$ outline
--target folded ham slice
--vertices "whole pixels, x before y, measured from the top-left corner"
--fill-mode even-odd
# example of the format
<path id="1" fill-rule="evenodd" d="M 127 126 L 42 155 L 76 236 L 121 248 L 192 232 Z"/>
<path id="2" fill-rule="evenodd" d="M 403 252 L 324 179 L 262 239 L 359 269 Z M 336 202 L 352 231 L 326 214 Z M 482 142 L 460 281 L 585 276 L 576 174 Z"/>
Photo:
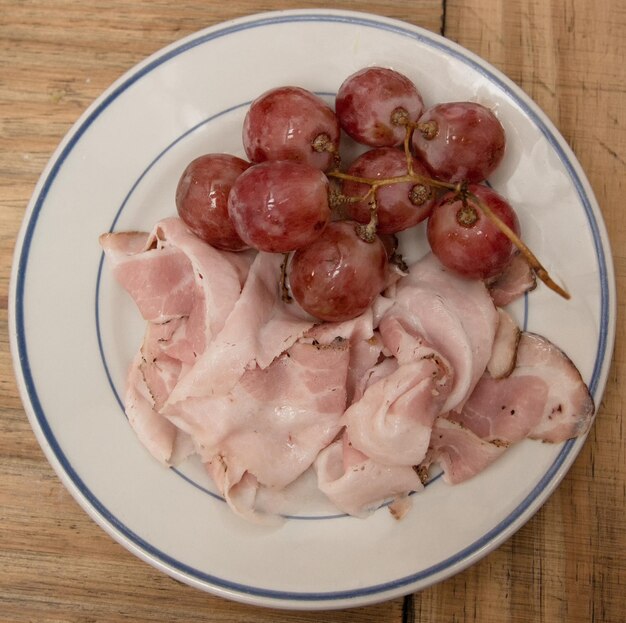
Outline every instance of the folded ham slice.
<path id="1" fill-rule="evenodd" d="M 443 410 L 459 410 L 482 375 L 490 358 L 495 334 L 498 324 L 498 313 L 483 282 L 463 278 L 448 271 L 431 253 L 409 267 L 408 275 L 396 284 L 395 305 L 385 316 L 395 316 L 397 323 L 415 336 L 419 336 L 449 362 L 454 372 L 454 383 Z M 380 328 L 384 338 L 383 328 L 384 316 Z"/>
<path id="2" fill-rule="evenodd" d="M 259 488 L 259 484 L 255 476 L 248 472 L 240 465 L 237 471 L 236 466 L 228 464 L 220 454 L 205 464 L 205 468 L 232 511 L 239 516 L 251 522 L 268 524 L 277 522 L 279 517 L 261 514 L 256 508 L 256 501 Z"/>
<path id="3" fill-rule="evenodd" d="M 342 438 L 332 443 L 320 452 L 315 464 L 319 488 L 339 510 L 355 517 L 365 517 L 385 503 L 405 499 L 411 492 L 423 490 L 423 485 L 415 470 L 409 466 L 392 466 L 378 463 L 352 447 L 348 435 L 344 434 Z"/>
<path id="4" fill-rule="evenodd" d="M 450 390 L 451 379 L 446 365 L 434 355 L 398 365 L 392 360 L 383 361 L 377 368 L 386 368 L 382 374 L 375 367 L 370 376 L 370 383 L 361 396 L 347 410 L 343 418 L 352 446 L 375 461 L 389 466 L 396 465 L 414 466 L 422 461 L 428 449 L 433 422 L 440 412 Z M 390 367 L 396 368 L 389 373 Z"/>
<path id="5" fill-rule="evenodd" d="M 130 424 L 140 441 L 153 456 L 161 462 L 167 464 L 171 457 L 177 433 L 176 427 L 154 409 L 154 401 L 151 395 L 150 390 L 141 371 L 141 354 L 138 354 L 132 364 L 128 377 L 125 398 L 125 411 Z"/>
<path id="6" fill-rule="evenodd" d="M 159 325 L 148 323 L 139 355 L 132 364 L 129 375 L 134 375 L 134 367 L 138 366 L 151 395 L 156 411 L 162 408 L 181 375 L 188 366 L 185 362 L 187 355 L 188 346 L 172 346 L 172 342 L 177 342 L 176 334 L 185 326 L 184 318 Z M 175 356 L 171 354 L 180 355 L 183 350 L 183 356 Z"/>
<path id="7" fill-rule="evenodd" d="M 119 284 L 130 294 L 143 318 L 150 322 L 159 323 L 186 316 L 191 312 L 194 296 L 194 277 L 191 264 L 187 256 L 179 249 L 172 247 L 162 248 L 152 247 L 150 237 L 146 234 L 144 238 L 145 247 L 138 253 L 120 255 L 117 248 L 112 265 L 113 273 Z M 112 257 L 109 242 L 118 234 L 108 234 L 100 240 L 108 258 Z"/>
<path id="8" fill-rule="evenodd" d="M 151 322 L 160 323 L 190 315 L 194 306 L 201 302 L 205 316 L 203 324 L 204 336 L 203 341 L 219 332 L 238 298 L 251 260 L 251 255 L 224 252 L 214 249 L 197 238 L 176 217 L 159 221 L 150 233 L 107 233 L 100 236 L 100 242 L 115 278 L 131 295 L 144 319 Z"/>
<path id="9" fill-rule="evenodd" d="M 511 445 L 527 438 L 556 443 L 586 434 L 591 424 L 594 412 L 593 400 L 577 369 L 562 351 L 545 338 L 531 333 L 522 333 L 517 350 L 516 366 L 508 377 L 496 379 L 485 373 L 460 413 L 453 412 L 437 419 L 434 426 L 429 450 L 423 468 L 438 462 L 444 471 L 444 479 L 451 484 L 456 484 L 474 476 L 493 462 Z"/>
<path id="10" fill-rule="evenodd" d="M 501 308 L 498 308 L 498 315 L 499 319 L 498 326 L 494 340 L 491 356 L 487 365 L 487 371 L 493 378 L 502 378 L 508 376 L 513 370 L 515 366 L 518 346 L 521 335 L 521 331 L 516 322 L 510 314 Z"/>
<path id="11" fill-rule="evenodd" d="M 138 439 L 152 456 L 165 465 L 173 465 L 183 460 L 193 453 L 193 445 L 189 437 L 160 414 L 153 395 L 153 390 L 149 384 L 149 380 L 144 373 L 143 365 L 145 361 L 139 351 L 130 367 L 125 395 L 125 410 L 128 420 Z"/>
<path id="12" fill-rule="evenodd" d="M 143 444 L 161 462 L 169 463 L 175 454 L 175 443 L 178 437 L 174 426 L 159 413 L 180 378 L 195 362 L 213 336 L 221 331 L 239 296 L 252 259 L 250 254 L 225 253 L 208 246 L 191 234 L 179 219 L 171 218 L 158 222 L 150 233 L 135 232 L 107 233 L 99 238 L 115 279 L 127 290 L 148 323 L 141 348 L 131 365 L 128 373 L 125 409 L 130 422 Z"/>
<path id="13" fill-rule="evenodd" d="M 299 477 L 313 462 L 320 450 L 333 441 L 341 427 L 340 419 L 346 404 L 346 381 L 349 359 L 348 341 L 337 341 L 327 347 L 297 342 L 264 369 L 257 368 L 246 371 L 228 394 L 191 397 L 168 409 L 168 419 L 178 428 L 193 436 L 200 459 L 210 464 L 209 472 L 214 476 L 222 494 L 229 499 L 231 489 L 239 484 L 245 473 L 255 477 L 255 482 L 248 477 L 239 489 L 261 486 L 282 489 Z M 244 510 L 241 506 L 241 499 L 254 500 L 249 490 L 245 496 L 238 495 L 235 512 L 247 515 L 255 509 Z"/>
<path id="14" fill-rule="evenodd" d="M 168 401 L 167 408 L 187 399 L 200 396 L 225 396 L 236 385 L 246 370 L 257 366 L 262 369 L 266 367 L 277 357 L 284 352 L 316 322 L 305 315 L 296 304 L 285 304 L 280 295 L 280 270 L 283 259 L 281 254 L 260 253 L 256 255 L 243 288 L 221 329 L 209 342 L 202 355 L 172 391 Z"/>

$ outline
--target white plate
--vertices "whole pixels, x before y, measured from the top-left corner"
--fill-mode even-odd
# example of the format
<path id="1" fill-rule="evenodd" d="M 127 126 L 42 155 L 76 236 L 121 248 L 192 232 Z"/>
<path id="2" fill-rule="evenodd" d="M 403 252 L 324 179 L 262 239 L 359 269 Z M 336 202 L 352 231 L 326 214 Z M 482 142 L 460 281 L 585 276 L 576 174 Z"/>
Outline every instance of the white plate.
<path id="1" fill-rule="evenodd" d="M 479 477 L 453 488 L 438 480 L 415 498 L 412 511 L 399 523 L 383 508 L 366 520 L 334 516 L 314 507 L 274 529 L 252 526 L 233 516 L 224 503 L 206 491 L 210 486 L 192 466 L 178 471 L 163 469 L 140 446 L 127 423 L 119 401 L 126 369 L 142 337 L 142 324 L 131 302 L 110 279 L 96 239 L 105 230 L 148 229 L 158 218 L 174 214 L 173 192 L 182 168 L 195 156 L 212 150 L 243 154 L 239 131 L 248 102 L 269 87 L 295 83 L 331 98 L 345 77 L 365 65 L 388 65 L 410 76 L 419 86 L 428 105 L 441 101 L 475 99 L 494 108 L 509 136 L 506 158 L 490 182 L 518 208 L 525 238 L 556 278 L 566 284 L 573 298 L 567 303 L 542 286 L 512 310 L 526 327 L 550 338 L 569 353 L 600 404 L 614 341 L 615 289 L 610 250 L 600 212 L 584 174 L 567 145 L 541 111 L 514 84 L 477 57 L 441 37 L 407 24 L 361 13 L 307 10 L 256 15 L 213 27 L 178 42 L 139 64 L 106 91 L 85 113 L 61 143 L 42 176 L 27 211 L 15 255 L 11 294 L 11 337 L 15 366 L 24 404 L 37 438 L 62 481 L 94 520 L 133 553 L 173 577 L 223 597 L 266 606 L 307 609 L 355 606 L 392 598 L 424 588 L 463 569 L 499 545 L 535 513 L 559 483 L 584 443 L 582 439 L 555 446 L 524 441 Z"/>

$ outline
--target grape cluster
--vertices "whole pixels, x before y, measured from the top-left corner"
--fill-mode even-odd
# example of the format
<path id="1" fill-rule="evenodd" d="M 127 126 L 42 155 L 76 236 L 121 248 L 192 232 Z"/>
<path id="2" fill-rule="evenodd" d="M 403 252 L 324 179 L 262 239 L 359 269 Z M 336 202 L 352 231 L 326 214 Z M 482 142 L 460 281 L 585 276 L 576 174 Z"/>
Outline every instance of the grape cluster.
<path id="1" fill-rule="evenodd" d="M 289 254 L 286 275 L 293 297 L 309 314 L 326 321 L 346 320 L 361 314 L 387 285 L 388 263 L 396 258 L 388 237 L 428 219 L 427 236 L 432 251 L 447 268 L 470 278 L 489 279 L 503 272 L 518 247 L 543 281 L 554 287 L 546 272 L 520 239 L 520 224 L 511 204 L 483 183 L 502 160 L 505 149 L 505 131 L 491 109 L 474 102 L 441 103 L 426 109 L 419 90 L 406 76 L 385 67 L 366 67 L 347 78 L 338 90 L 334 110 L 319 97 L 302 88 L 289 85 L 269 90 L 251 103 L 243 124 L 243 146 L 249 162 L 228 154 L 207 154 L 191 162 L 182 174 L 175 194 L 179 216 L 195 234 L 218 249 L 236 251 L 251 248 L 267 252 Z M 341 169 L 340 142 L 352 140 L 369 148 L 345 169 Z"/>

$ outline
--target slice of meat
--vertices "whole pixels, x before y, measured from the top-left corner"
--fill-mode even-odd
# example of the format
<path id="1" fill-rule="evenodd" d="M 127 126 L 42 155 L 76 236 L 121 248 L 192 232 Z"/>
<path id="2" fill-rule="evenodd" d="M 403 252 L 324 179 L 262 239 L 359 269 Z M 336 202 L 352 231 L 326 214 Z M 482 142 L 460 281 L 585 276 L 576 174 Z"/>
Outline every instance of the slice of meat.
<path id="1" fill-rule="evenodd" d="M 169 218 L 159 222 L 155 227 L 152 235 L 157 246 L 167 249 L 172 247 L 181 251 L 189 259 L 193 272 L 196 288 L 193 293 L 194 297 L 192 303 L 201 303 L 200 311 L 195 310 L 200 317 L 197 324 L 204 327 L 204 338 L 203 342 L 207 343 L 220 332 L 240 296 L 243 285 L 253 258 L 250 254 L 239 254 L 220 251 L 208 245 L 189 231 L 179 218 Z M 194 310 L 192 307 L 187 315 L 191 315 Z"/>
<path id="2" fill-rule="evenodd" d="M 420 466 L 420 470 L 424 470 L 434 463 L 438 463 L 442 467 L 444 480 L 449 484 L 458 484 L 480 473 L 502 455 L 509 445 L 498 441 L 489 442 L 482 439 L 470 430 L 458 423 L 439 417 L 433 427 L 430 447 L 426 458 Z"/>
<path id="3" fill-rule="evenodd" d="M 579 372 L 567 356 L 546 338 L 530 333 L 523 333 L 518 344 L 516 366 L 508 377 L 496 380 L 487 374 L 483 377 L 466 403 L 461 413 L 448 415 L 450 419 L 458 422 L 486 441 L 497 439 L 512 443 L 528 437 L 551 442 L 560 442 L 586 433 L 593 419 L 594 409 L 593 400 Z"/>
<path id="4" fill-rule="evenodd" d="M 520 377 L 514 373 L 505 379 L 494 379 L 487 375 L 481 380 L 460 413 L 449 413 L 448 419 L 461 424 L 484 440 L 501 439 L 513 443 L 525 439 L 532 428 L 539 423 L 548 397 L 548 387 L 542 379 L 535 375 Z"/>
<path id="5" fill-rule="evenodd" d="M 529 438 L 555 443 L 586 434 L 591 426 L 595 412 L 595 407 L 592 396 L 579 371 L 563 351 L 544 337 L 530 333 L 525 333 L 518 349 L 516 372 L 521 376 L 526 371 L 530 374 L 534 372 L 542 378 L 548 387 L 548 397 L 539 422 L 529 431 Z"/>
<path id="6" fill-rule="evenodd" d="M 397 284 L 395 297 L 396 305 L 389 313 L 402 316 L 400 321 L 408 329 L 418 334 L 450 363 L 455 373 L 454 386 L 445 408 L 449 410 L 459 409 L 482 375 L 490 358 L 498 320 L 497 311 L 483 282 L 462 278 L 448 270 L 430 253 L 410 267 L 407 276 Z"/>
<path id="7" fill-rule="evenodd" d="M 169 412 L 169 420 L 194 438 L 197 450 L 202 460 L 214 464 L 220 462 L 229 475 L 226 481 L 216 483 L 227 500 L 231 488 L 236 486 L 246 473 L 254 477 L 259 486 L 282 489 L 301 475 L 313 462 L 318 453 L 334 439 L 341 427 L 340 419 L 345 409 L 346 393 L 345 387 L 349 358 L 348 342 L 342 341 L 324 347 L 298 342 L 265 369 L 256 368 L 245 372 L 229 393 L 223 396 L 190 398 L 177 404 Z"/>
<path id="8" fill-rule="evenodd" d="M 174 326 L 171 334 L 167 339 L 161 338 L 159 342 L 159 348 L 164 354 L 185 364 L 189 367 L 195 363 L 197 359 L 203 352 L 210 334 L 206 329 L 207 314 L 205 308 L 206 303 L 199 288 L 196 287 L 194 302 L 189 315 L 180 319 L 175 319 L 167 324 Z"/>
<path id="9" fill-rule="evenodd" d="M 140 441 L 152 455 L 156 459 L 162 463 L 169 464 L 175 445 L 177 434 L 177 429 L 173 424 L 157 412 L 154 407 L 154 401 L 141 369 L 142 359 L 141 353 L 138 353 L 131 365 L 128 376 L 125 398 L 125 411 L 130 424 Z"/>
<path id="10" fill-rule="evenodd" d="M 219 332 L 239 296 L 246 269 L 252 259 L 250 255 L 229 253 L 216 250 L 200 240 L 190 232 L 178 218 L 168 218 L 157 223 L 151 233 L 110 233 L 100 236 L 100 242 L 115 278 L 131 295 L 144 319 L 151 322 L 160 323 L 190 315 L 196 305 L 201 301 L 205 336 L 207 340 Z"/>
<path id="11" fill-rule="evenodd" d="M 365 517 L 385 503 L 406 498 L 411 492 L 423 490 L 423 486 L 415 470 L 409 466 L 391 466 L 378 463 L 350 447 L 348 437 L 344 434 L 342 438 L 332 443 L 320 452 L 315 462 L 319 488 L 339 510 L 355 517 Z"/>
<path id="12" fill-rule="evenodd" d="M 399 365 L 392 373 L 377 374 L 376 369 L 372 371 L 371 382 L 361 397 L 348 408 L 343 418 L 352 445 L 376 462 L 387 465 L 416 465 L 422 461 L 428 448 L 433 422 L 440 412 L 450 390 L 450 376 L 446 365 L 434 355 Z M 389 368 L 388 361 L 380 365 Z"/>
<path id="13" fill-rule="evenodd" d="M 160 409 L 185 368 L 185 364 L 166 353 L 166 346 L 173 337 L 177 329 L 184 324 L 184 318 L 160 324 L 148 323 L 142 344 L 129 369 L 124 400 L 126 414 L 140 441 L 157 460 L 168 465 L 176 465 L 194 452 L 193 442 L 187 434 L 177 428 L 160 413 Z"/>
<path id="14" fill-rule="evenodd" d="M 471 347 L 466 333 L 456 315 L 451 312 L 441 298 L 432 292 L 411 290 L 416 297 L 411 306 L 395 306 L 382 318 L 379 329 L 384 348 L 402 365 L 422 358 L 435 356 L 446 363 L 452 380 L 445 403 L 441 407 L 443 411 L 450 410 L 464 400 L 471 390 L 473 374 L 473 359 Z M 440 353 L 445 349 L 449 358 L 445 359 Z M 456 343 L 456 348 L 450 348 L 452 340 Z M 405 303 L 411 303 L 410 299 L 404 298 Z"/>
<path id="15" fill-rule="evenodd" d="M 356 402 L 362 398 L 367 388 L 377 382 L 396 372 L 399 366 L 397 359 L 394 357 L 384 357 L 378 361 L 367 370 L 361 377 L 355 388 L 353 402 Z"/>
<path id="16" fill-rule="evenodd" d="M 141 253 L 149 248 L 148 241 L 151 235 L 147 232 L 135 231 L 124 231 L 120 232 L 108 232 L 100 235 L 99 242 L 103 250 L 110 265 L 115 269 L 120 264 L 124 262 L 131 256 Z"/>
<path id="17" fill-rule="evenodd" d="M 521 254 L 517 252 L 503 273 L 488 282 L 487 286 L 495 305 L 499 307 L 505 307 L 536 287 L 537 283 L 535 273 Z"/>
<path id="18" fill-rule="evenodd" d="M 226 253 L 214 249 L 191 234 L 179 219 L 173 218 L 158 222 L 150 233 L 111 233 L 101 236 L 100 241 L 114 276 L 134 299 L 141 314 L 148 322 L 141 349 L 129 370 L 125 403 L 127 415 L 140 440 L 159 461 L 166 462 L 188 454 L 189 443 L 177 443 L 181 436 L 171 422 L 158 413 L 181 377 L 202 353 L 208 340 L 221 329 L 239 296 L 251 262 L 251 255 Z"/>
<path id="19" fill-rule="evenodd" d="M 380 318 L 393 303 L 381 296 L 375 304 L 358 317 L 344 322 L 324 322 L 313 327 L 306 333 L 306 337 L 321 344 L 329 344 L 338 338 L 348 340 L 350 345 L 350 361 L 347 382 L 347 403 L 352 404 L 357 386 L 362 383 L 362 378 L 369 369 L 376 364 L 381 356 L 383 344 L 376 329 Z"/>
<path id="20" fill-rule="evenodd" d="M 185 325 L 184 319 L 177 319 L 167 323 L 159 324 L 148 323 L 140 351 L 141 360 L 138 365 L 144 381 L 151 396 L 154 407 L 158 412 L 165 403 L 185 368 L 184 361 L 171 355 L 168 346 L 175 337 L 177 331 Z"/>
<path id="21" fill-rule="evenodd" d="M 224 396 L 235 386 L 246 370 L 257 366 L 262 369 L 266 367 L 277 357 L 286 350 L 314 324 L 313 319 L 300 317 L 297 306 L 285 304 L 279 294 L 280 269 L 282 261 L 282 255 L 259 252 L 255 258 L 240 296 L 234 305 L 222 329 L 208 344 L 202 355 L 174 389 L 168 401 L 168 406 L 198 396 L 209 397 Z"/>
<path id="22" fill-rule="evenodd" d="M 101 238 L 101 243 L 107 257 L 113 259 L 110 263 L 116 281 L 130 294 L 143 318 L 148 321 L 158 323 L 165 322 L 188 315 L 192 309 L 194 285 L 194 276 L 190 261 L 183 252 L 175 248 L 148 248 L 132 255 L 119 255 L 117 240 L 113 246 L 116 250 L 115 258 L 111 253 L 109 243 L 116 234 L 108 234 L 106 238 Z"/>

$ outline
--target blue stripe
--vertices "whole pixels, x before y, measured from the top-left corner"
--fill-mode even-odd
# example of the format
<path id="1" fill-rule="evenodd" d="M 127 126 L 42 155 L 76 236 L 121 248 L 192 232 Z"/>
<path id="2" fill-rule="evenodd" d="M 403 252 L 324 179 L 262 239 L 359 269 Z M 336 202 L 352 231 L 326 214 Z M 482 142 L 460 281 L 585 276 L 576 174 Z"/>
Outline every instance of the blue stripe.
<path id="1" fill-rule="evenodd" d="M 530 493 L 513 512 L 479 539 L 453 556 L 424 570 L 389 582 L 347 591 L 323 592 L 301 592 L 275 591 L 228 581 L 192 568 L 169 556 L 144 540 L 110 513 L 93 494 L 69 462 L 53 434 L 38 396 L 28 357 L 24 319 L 24 293 L 30 249 L 40 213 L 44 206 L 48 194 L 68 156 L 91 126 L 117 98 L 143 77 L 170 60 L 200 45 L 225 36 L 267 26 L 308 22 L 317 23 L 344 23 L 386 31 L 417 41 L 439 50 L 469 66 L 499 88 L 525 112 L 557 153 L 576 189 L 592 232 L 599 270 L 601 291 L 600 310 L 601 325 L 595 362 L 589 388 L 595 394 L 608 347 L 610 301 L 606 260 L 599 230 L 590 201 L 572 163 L 555 137 L 542 119 L 510 85 L 461 51 L 435 35 L 421 33 L 399 24 L 385 23 L 364 16 L 315 13 L 298 15 L 288 14 L 267 16 L 245 23 L 234 23 L 192 38 L 154 58 L 128 77 L 99 101 L 80 125 L 74 129 L 67 143 L 53 163 L 36 199 L 26 228 L 19 260 L 16 284 L 15 311 L 17 351 L 25 386 L 37 421 L 57 461 L 83 497 L 93 508 L 103 521 L 146 553 L 173 569 L 195 579 L 217 587 L 236 591 L 243 595 L 251 595 L 273 599 L 307 602 L 347 599 L 378 594 L 408 586 L 451 568 L 476 554 L 526 513 L 534 501 L 555 478 L 573 448 L 574 441 L 566 442 L 552 465 Z M 98 284 L 102 267 L 101 262 L 98 271 Z M 107 371 L 108 380 L 112 387 L 111 378 Z"/>

